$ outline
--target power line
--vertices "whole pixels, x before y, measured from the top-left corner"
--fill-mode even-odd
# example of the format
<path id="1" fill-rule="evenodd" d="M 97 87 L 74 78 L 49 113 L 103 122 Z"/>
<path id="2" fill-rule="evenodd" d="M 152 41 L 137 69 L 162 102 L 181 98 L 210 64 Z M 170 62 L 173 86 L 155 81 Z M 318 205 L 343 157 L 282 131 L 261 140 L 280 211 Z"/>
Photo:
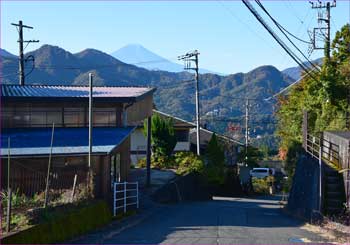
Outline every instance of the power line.
<path id="1" fill-rule="evenodd" d="M 36 43 L 40 41 L 36 40 L 29 40 L 27 41 L 23 40 L 23 28 L 32 29 L 33 29 L 33 27 L 25 25 L 22 24 L 24 23 L 20 20 L 18 24 L 12 23 L 10 24 L 14 26 L 15 26 L 18 31 L 19 37 L 18 41 L 19 45 L 19 83 L 20 85 L 24 85 L 25 81 L 24 67 L 24 63 L 25 59 L 24 58 L 24 54 L 23 43 L 27 43 L 27 47 L 29 43 Z M 32 55 L 33 59 L 35 58 Z"/>
<path id="2" fill-rule="evenodd" d="M 60 70 L 58 69 L 65 70 L 74 70 L 89 69 L 108 68 L 114 68 L 120 65 L 120 64 L 106 64 L 102 65 L 98 65 L 80 66 L 66 66 L 48 65 L 38 65 L 34 67 L 37 69 L 44 69 L 53 70 L 55 69 Z M 154 63 L 164 63 L 169 61 L 165 60 L 161 59 L 163 60 L 156 60 L 146 61 L 134 63 L 124 63 L 127 65 L 134 65 Z M 14 67 L 12 66 L 6 66 L 9 67 Z"/>
<path id="3" fill-rule="evenodd" d="M 183 60 L 184 62 L 185 68 L 183 69 L 188 70 L 193 70 L 195 71 L 196 91 L 195 95 L 196 99 L 196 129 L 197 149 L 197 155 L 200 156 L 200 119 L 199 114 L 200 116 L 199 99 L 199 74 L 198 61 L 198 57 L 200 53 L 196 50 L 194 50 L 178 57 L 179 60 Z M 192 62 L 194 62 L 195 67 L 194 68 L 190 67 Z"/>
<path id="4" fill-rule="evenodd" d="M 292 83 L 286 87 L 281 90 L 277 93 L 268 98 L 267 98 L 263 100 L 268 101 L 283 93 L 284 92 L 289 89 L 296 84 L 303 80 L 308 74 L 305 74 L 302 76 L 296 81 Z"/>
<path id="5" fill-rule="evenodd" d="M 254 16 L 270 34 L 277 42 L 288 54 L 299 66 L 315 80 L 317 79 L 308 71 L 308 69 L 303 63 L 286 45 L 267 24 L 258 13 L 250 3 L 248 0 L 242 0 L 243 3 Z"/>
<path id="6" fill-rule="evenodd" d="M 262 40 L 269 46 L 274 50 L 274 47 L 257 32 L 252 28 L 245 22 L 238 17 L 232 10 L 225 5 L 224 5 L 222 1 L 218 0 L 216 1 L 232 16 L 241 23 L 255 36 L 257 36 Z"/>
<path id="7" fill-rule="evenodd" d="M 291 35 L 295 38 L 304 42 L 311 44 L 311 42 L 307 42 L 296 37 L 287 30 L 280 24 L 274 19 L 268 11 L 259 0 L 255 0 L 255 1 L 258 5 L 269 17 L 282 33 L 293 46 L 305 59 L 311 66 L 316 67 L 305 55 L 294 43 L 287 35 L 285 32 L 286 32 Z"/>

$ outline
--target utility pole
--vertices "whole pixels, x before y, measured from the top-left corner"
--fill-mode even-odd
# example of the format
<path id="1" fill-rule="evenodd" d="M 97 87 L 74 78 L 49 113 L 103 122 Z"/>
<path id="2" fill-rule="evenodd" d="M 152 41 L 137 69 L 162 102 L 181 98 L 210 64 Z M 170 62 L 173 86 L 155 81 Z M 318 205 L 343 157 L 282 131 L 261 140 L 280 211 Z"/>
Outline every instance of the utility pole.
<path id="1" fill-rule="evenodd" d="M 89 145 L 88 164 L 89 169 L 91 169 L 91 165 L 92 165 L 91 161 L 92 149 L 92 137 L 93 119 L 93 74 L 91 73 L 89 73 L 89 127 L 88 131 Z"/>
<path id="2" fill-rule="evenodd" d="M 249 99 L 246 99 L 245 112 L 245 161 L 247 166 L 248 158 L 248 154 L 249 138 L 249 133 L 250 135 L 249 128 Z"/>
<path id="3" fill-rule="evenodd" d="M 20 20 L 18 24 L 12 23 L 10 24 L 17 27 L 18 27 L 19 39 L 18 38 L 19 48 L 19 83 L 20 85 L 24 85 L 25 83 L 24 64 L 24 56 L 23 43 L 36 43 L 40 41 L 38 40 L 32 40 L 24 41 L 23 38 L 23 28 L 32 29 L 33 29 L 33 27 L 25 25 L 22 24 L 24 23 Z"/>
<path id="4" fill-rule="evenodd" d="M 178 57 L 179 60 L 184 60 L 185 65 L 184 69 L 187 70 L 193 70 L 195 71 L 196 91 L 196 127 L 197 133 L 196 137 L 197 143 L 197 155 L 200 156 L 200 120 L 199 101 L 199 76 L 198 59 L 198 55 L 200 54 L 196 49 L 195 51 L 189 52 L 184 55 Z M 191 62 L 195 62 L 195 66 L 193 69 L 191 66 Z"/>
<path id="5" fill-rule="evenodd" d="M 318 9 L 318 19 L 319 27 L 313 29 L 313 34 L 311 40 L 312 45 L 312 49 L 316 50 L 321 49 L 325 49 L 325 56 L 330 59 L 330 27 L 331 13 L 330 15 L 331 8 L 336 7 L 336 0 L 333 0 L 332 4 L 330 1 L 325 2 L 319 1 L 316 2 L 310 1 L 312 10 L 313 9 Z M 325 46 L 318 46 L 317 43 L 320 39 L 324 42 L 325 42 Z M 326 13 L 324 13 L 323 9 L 326 9 Z M 326 25 L 325 27 L 323 24 L 324 22 Z"/>

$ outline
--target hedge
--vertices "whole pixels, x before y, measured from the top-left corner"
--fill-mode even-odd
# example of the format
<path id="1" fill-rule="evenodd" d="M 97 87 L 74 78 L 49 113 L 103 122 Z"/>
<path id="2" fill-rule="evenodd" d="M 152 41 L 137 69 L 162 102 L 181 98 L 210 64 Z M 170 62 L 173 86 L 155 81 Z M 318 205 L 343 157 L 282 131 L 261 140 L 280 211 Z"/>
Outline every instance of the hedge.
<path id="1" fill-rule="evenodd" d="M 48 222 L 36 225 L 20 232 L 10 235 L 1 239 L 1 244 L 45 244 L 63 242 L 107 224 L 112 220 L 112 215 L 107 203 L 101 200 L 90 205 L 68 213 Z"/>

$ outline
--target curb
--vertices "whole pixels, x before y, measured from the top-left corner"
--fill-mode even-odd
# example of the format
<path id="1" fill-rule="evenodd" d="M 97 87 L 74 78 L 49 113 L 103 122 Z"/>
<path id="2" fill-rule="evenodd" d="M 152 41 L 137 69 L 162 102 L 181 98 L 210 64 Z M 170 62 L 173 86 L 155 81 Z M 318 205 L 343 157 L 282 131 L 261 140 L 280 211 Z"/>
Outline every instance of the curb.
<path id="1" fill-rule="evenodd" d="M 110 239 L 115 236 L 119 234 L 123 231 L 136 225 L 140 223 L 153 214 L 159 209 L 155 207 L 150 210 L 146 211 L 142 213 L 137 213 L 134 215 L 125 218 L 121 220 L 116 220 L 101 228 L 87 234 L 78 237 L 73 239 L 64 243 L 75 244 L 102 244 L 106 240 Z"/>

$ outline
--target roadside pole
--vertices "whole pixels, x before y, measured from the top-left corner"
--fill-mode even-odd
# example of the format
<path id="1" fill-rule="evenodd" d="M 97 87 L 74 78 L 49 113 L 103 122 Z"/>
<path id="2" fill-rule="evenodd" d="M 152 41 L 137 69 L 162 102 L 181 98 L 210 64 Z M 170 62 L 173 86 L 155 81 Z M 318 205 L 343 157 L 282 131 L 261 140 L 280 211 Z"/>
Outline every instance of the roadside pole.
<path id="1" fill-rule="evenodd" d="M 7 233 L 10 232 L 11 220 L 11 215 L 12 197 L 12 192 L 10 186 L 10 137 L 8 137 L 8 167 L 7 182 L 8 192 L 7 209 L 6 226 L 6 231 Z"/>

